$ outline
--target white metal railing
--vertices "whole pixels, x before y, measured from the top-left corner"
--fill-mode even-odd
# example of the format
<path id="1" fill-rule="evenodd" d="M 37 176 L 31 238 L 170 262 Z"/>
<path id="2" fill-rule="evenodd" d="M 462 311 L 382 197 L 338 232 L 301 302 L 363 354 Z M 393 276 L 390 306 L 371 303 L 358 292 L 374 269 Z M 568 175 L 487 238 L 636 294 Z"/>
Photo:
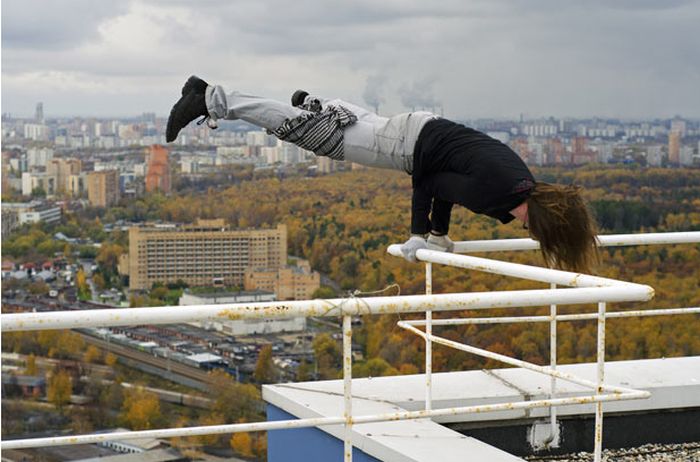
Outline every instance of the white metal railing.
<path id="1" fill-rule="evenodd" d="M 417 258 L 426 263 L 426 295 L 236 304 L 94 310 L 42 313 L 2 314 L 2 332 L 89 327 L 176 323 L 220 319 L 285 318 L 299 316 L 326 316 L 343 317 L 343 340 L 344 416 L 250 423 L 94 434 L 4 441 L 0 448 L 9 449 L 92 443 L 121 439 L 156 438 L 272 430 L 345 424 L 344 459 L 352 460 L 352 428 L 355 424 L 393 420 L 402 420 L 505 410 L 549 407 L 552 411 L 552 438 L 554 433 L 557 406 L 596 403 L 595 460 L 600 462 L 602 446 L 602 402 L 646 398 L 649 392 L 604 384 L 605 319 L 613 317 L 699 313 L 700 308 L 685 308 L 610 313 L 605 309 L 608 302 L 649 301 L 655 292 L 649 286 L 593 276 L 469 256 L 419 249 Z M 424 410 L 360 416 L 352 416 L 352 391 L 351 320 L 353 315 L 426 312 L 426 320 L 399 322 L 401 327 L 423 337 L 426 343 L 426 401 Z M 551 387 L 549 399 L 432 410 L 432 341 L 551 376 Z M 541 366 L 442 338 L 433 334 L 432 326 L 472 323 L 499 323 L 503 322 L 550 322 L 551 355 L 549 367 Z M 596 318 L 598 325 L 597 354 L 597 379 L 593 382 L 556 370 L 556 322 Z M 549 283 L 550 289 L 432 295 L 432 264 L 441 264 Z M 550 315 L 432 320 L 432 311 L 444 311 L 541 306 L 550 305 Z M 600 245 L 630 245 L 700 243 L 700 232 L 630 235 L 599 236 Z M 456 242 L 456 252 L 468 252 L 537 249 L 538 243 L 529 239 Z M 573 382 L 595 390 L 591 395 L 563 398 L 556 397 L 556 379 Z M 556 315 L 557 305 L 597 303 L 597 313 Z M 400 255 L 399 246 L 393 245 L 387 250 L 393 255 Z M 425 332 L 416 327 L 425 326 Z"/>

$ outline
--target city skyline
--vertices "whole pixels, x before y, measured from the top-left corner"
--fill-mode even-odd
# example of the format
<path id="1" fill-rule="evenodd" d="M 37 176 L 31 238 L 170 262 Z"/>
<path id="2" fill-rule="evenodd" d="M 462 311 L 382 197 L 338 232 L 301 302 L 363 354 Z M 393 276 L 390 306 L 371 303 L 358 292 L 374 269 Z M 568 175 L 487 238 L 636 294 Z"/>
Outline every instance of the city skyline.
<path id="1" fill-rule="evenodd" d="M 389 114 L 423 106 L 443 111 L 446 117 L 467 119 L 479 117 L 592 117 L 632 119 L 700 117 L 700 96 L 695 88 L 700 76 L 700 53 L 695 45 L 695 28 L 700 17 L 699 1 L 590 3 L 579 5 L 544 1 L 521 3 L 510 1 L 441 2 L 438 6 L 409 1 L 376 5 L 364 1 L 340 6 L 311 1 L 289 5 L 283 2 L 248 3 L 135 1 L 106 4 L 73 0 L 38 4 L 7 0 L 2 11 L 2 111 L 18 117 L 31 117 L 37 102 L 44 102 L 45 117 L 133 117 L 147 111 L 166 116 L 185 78 L 193 72 L 228 89 L 263 94 L 286 101 L 293 90 L 302 87 L 323 95 L 339 96 Z"/>

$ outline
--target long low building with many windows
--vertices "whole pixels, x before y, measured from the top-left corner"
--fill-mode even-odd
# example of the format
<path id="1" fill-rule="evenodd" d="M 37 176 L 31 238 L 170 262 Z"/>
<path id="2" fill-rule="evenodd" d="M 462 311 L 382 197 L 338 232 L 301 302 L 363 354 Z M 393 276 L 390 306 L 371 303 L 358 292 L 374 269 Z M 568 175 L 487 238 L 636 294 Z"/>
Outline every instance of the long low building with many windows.
<path id="1" fill-rule="evenodd" d="M 171 283 L 182 281 L 191 286 L 243 286 L 246 269 L 253 267 L 279 268 L 287 263 L 287 229 L 285 225 L 279 225 L 274 229 L 235 230 L 226 225 L 223 219 L 211 220 L 198 220 L 194 225 L 157 225 L 133 227 L 129 229 L 129 252 L 120 259 L 120 273 L 129 276 L 129 287 L 133 290 L 150 289 L 154 283 Z"/>

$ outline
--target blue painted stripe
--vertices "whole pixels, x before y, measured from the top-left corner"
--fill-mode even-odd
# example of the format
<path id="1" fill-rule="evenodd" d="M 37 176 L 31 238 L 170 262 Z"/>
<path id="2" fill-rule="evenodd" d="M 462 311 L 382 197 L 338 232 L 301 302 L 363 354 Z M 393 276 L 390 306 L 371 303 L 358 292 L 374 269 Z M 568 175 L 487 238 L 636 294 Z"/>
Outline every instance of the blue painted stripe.
<path id="1" fill-rule="evenodd" d="M 343 461 L 344 442 L 315 427 L 268 431 L 268 462 L 316 462 Z M 286 412 L 275 406 L 267 404 L 267 420 L 272 421 L 297 419 L 297 417 Z M 379 462 L 379 460 L 353 447 L 353 462 Z"/>

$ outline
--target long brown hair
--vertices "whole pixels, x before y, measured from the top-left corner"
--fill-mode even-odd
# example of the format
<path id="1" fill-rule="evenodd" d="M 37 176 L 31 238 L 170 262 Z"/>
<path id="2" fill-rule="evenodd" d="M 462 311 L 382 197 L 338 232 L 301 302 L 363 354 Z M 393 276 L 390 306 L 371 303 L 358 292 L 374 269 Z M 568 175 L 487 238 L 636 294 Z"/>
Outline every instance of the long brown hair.
<path id="1" fill-rule="evenodd" d="M 531 236 L 539 242 L 542 254 L 548 265 L 565 270 L 590 274 L 593 266 L 599 259 L 597 245 L 597 225 L 582 195 L 580 186 L 551 184 L 536 181 L 533 191 L 527 201 L 528 207 L 528 228 Z"/>

